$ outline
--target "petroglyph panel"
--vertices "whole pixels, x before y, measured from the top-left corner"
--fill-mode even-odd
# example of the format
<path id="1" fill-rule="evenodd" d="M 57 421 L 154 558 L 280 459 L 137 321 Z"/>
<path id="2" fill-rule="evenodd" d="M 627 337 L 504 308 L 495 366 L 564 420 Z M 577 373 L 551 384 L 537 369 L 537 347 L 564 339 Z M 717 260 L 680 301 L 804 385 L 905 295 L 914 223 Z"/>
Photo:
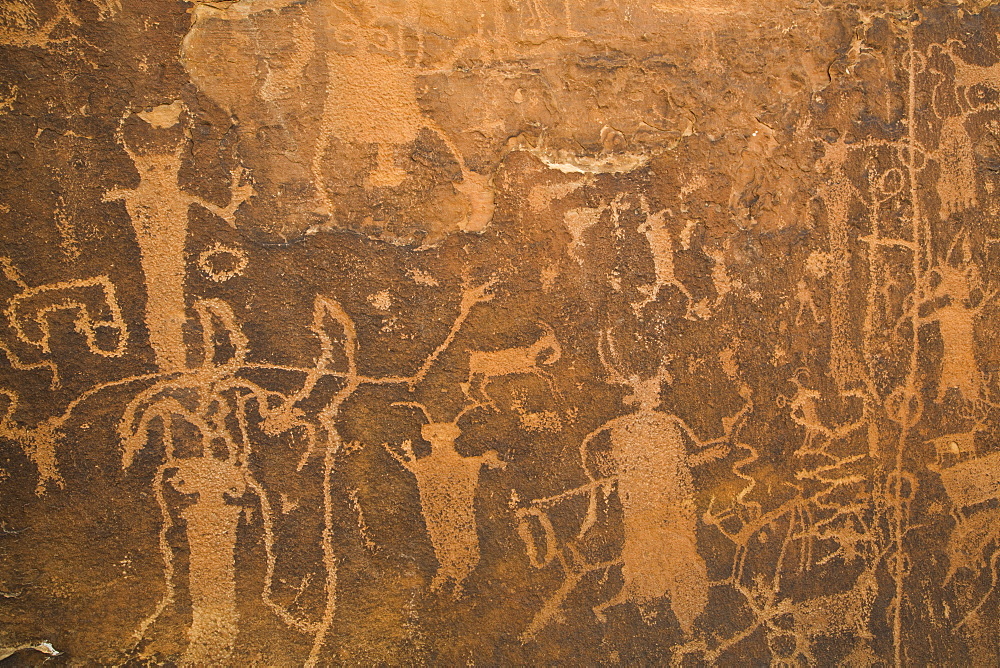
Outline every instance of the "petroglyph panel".
<path id="1" fill-rule="evenodd" d="M 0 662 L 21 665 L 996 665 L 1000 659 L 1000 348 L 1000 8 L 985 0 L 686 0 L 4 0 L 0 14 Z"/>

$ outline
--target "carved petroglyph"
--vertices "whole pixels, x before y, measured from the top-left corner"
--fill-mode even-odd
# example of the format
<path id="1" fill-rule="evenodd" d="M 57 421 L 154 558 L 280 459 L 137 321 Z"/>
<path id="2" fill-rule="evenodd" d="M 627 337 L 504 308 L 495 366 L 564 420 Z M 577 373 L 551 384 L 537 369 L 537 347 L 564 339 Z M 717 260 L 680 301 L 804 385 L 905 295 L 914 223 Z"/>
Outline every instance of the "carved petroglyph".
<path id="1" fill-rule="evenodd" d="M 995 452 L 956 463 L 951 466 L 939 470 L 939 475 L 950 500 L 958 510 L 1000 497 L 1000 454 Z M 949 454 L 963 455 L 969 452 L 968 435 L 954 435 L 950 437 L 943 437 L 948 444 Z M 976 452 L 972 444 L 972 454 Z"/>
<path id="2" fill-rule="evenodd" d="M 510 401 L 510 407 L 517 415 L 521 427 L 528 432 L 559 432 L 564 426 L 564 417 L 557 412 L 552 410 L 543 410 L 537 411 L 531 410 L 526 407 L 528 396 L 527 391 L 518 391 Z M 571 408 L 567 412 L 566 419 L 571 422 L 577 411 Z"/>
<path id="3" fill-rule="evenodd" d="M 184 143 L 178 140 L 174 153 L 162 155 L 144 155 L 126 148 L 140 175 L 140 186 L 134 190 L 111 190 L 105 196 L 106 200 L 123 200 L 133 223 L 141 252 L 147 287 L 147 324 L 151 345 L 156 353 L 157 363 L 162 369 L 173 370 L 185 368 L 186 363 L 181 326 L 185 318 L 184 265 L 189 199 L 181 197 L 164 197 L 169 193 L 181 195 L 177 180 Z"/>
<path id="4" fill-rule="evenodd" d="M 224 282 L 243 274 L 248 265 L 248 260 L 245 252 L 238 248 L 217 243 L 201 253 L 198 258 L 198 266 L 206 277 L 215 282 Z"/>
<path id="5" fill-rule="evenodd" d="M 423 86 L 422 78 L 440 70 L 427 64 L 424 44 L 427 28 L 419 24 L 430 17 L 408 2 L 397 8 L 341 5 L 323 0 L 315 2 L 245 2 L 233 9 L 221 9 L 212 3 L 201 3 L 194 9 L 192 29 L 184 38 L 182 60 L 196 84 L 253 132 L 278 133 L 286 139 L 280 151 L 265 148 L 251 159 L 259 160 L 265 177 L 300 191 L 311 216 L 327 220 L 319 227 L 347 225 L 341 192 L 330 175 L 330 160 L 346 145 L 359 152 L 374 149 L 374 162 L 358 185 L 380 196 L 388 191 L 411 192 L 424 186 L 414 181 L 413 146 L 424 134 L 445 147 L 439 162 L 457 164 L 458 177 L 430 193 L 438 205 L 408 212 L 424 215 L 422 246 L 436 245 L 452 230 L 479 232 L 491 222 L 495 205 L 490 176 L 469 167 L 462 149 L 418 99 Z M 235 78 L 220 76 L 217 64 L 225 53 L 247 64 L 247 72 Z M 304 85 L 304 73 L 314 74 L 318 69 L 323 79 L 323 86 Z M 455 43 L 453 57 L 458 58 L 469 42 Z"/>
<path id="6" fill-rule="evenodd" d="M 17 423 L 13 418 L 18 409 L 20 402 L 17 394 L 8 389 L 0 388 L 0 396 L 5 401 L 3 417 L 0 421 L 0 437 L 17 442 L 37 468 L 38 480 L 36 487 L 36 494 L 43 494 L 51 483 L 61 487 L 64 483 L 58 471 L 55 448 L 58 438 L 57 421 L 52 419 L 45 421 L 33 428 L 26 428 Z"/>
<path id="7" fill-rule="evenodd" d="M 531 500 L 524 506 L 516 491 L 512 491 L 510 505 L 515 514 L 518 534 L 524 544 L 530 564 L 537 569 L 543 569 L 554 564 L 558 566 L 563 580 L 559 587 L 546 601 L 520 636 L 521 643 L 527 643 L 535 639 L 542 630 L 550 624 L 563 618 L 563 607 L 568 597 L 591 574 L 607 574 L 608 569 L 623 564 L 620 559 L 593 559 L 584 554 L 580 543 L 589 529 L 597 523 L 599 498 L 606 498 L 610 492 L 611 480 L 601 479 L 550 497 Z M 588 499 L 587 511 L 576 534 L 572 539 L 560 541 L 549 514 L 550 509 L 560 507 L 562 503 L 582 496 Z M 537 523 L 542 532 L 543 547 L 538 547 L 534 527 Z"/>
<path id="8" fill-rule="evenodd" d="M 818 308 L 816 304 L 814 295 L 805 280 L 801 279 L 796 283 L 795 294 L 796 306 L 795 323 L 796 327 L 805 324 L 807 316 L 811 318 L 814 323 L 821 324 L 825 322 L 826 318 Z"/>
<path id="9" fill-rule="evenodd" d="M 491 381 L 495 379 L 516 374 L 529 374 L 537 376 L 546 382 L 553 395 L 558 398 L 559 394 L 552 375 L 541 367 L 551 366 L 561 358 L 562 350 L 553 328 L 544 322 L 538 322 L 544 333 L 533 343 L 525 346 L 492 351 L 472 350 L 469 356 L 469 372 L 467 382 L 463 387 L 470 396 L 478 394 L 484 401 L 493 402 L 486 390 Z"/>
<path id="10" fill-rule="evenodd" d="M 461 595 L 462 584 L 478 565 L 480 558 L 479 538 L 476 520 L 475 499 L 482 467 L 503 468 L 506 464 L 499 459 L 495 450 L 488 450 L 481 455 L 463 456 L 457 452 L 455 445 L 462 432 L 457 423 L 467 413 L 478 404 L 464 410 L 449 423 L 433 422 L 424 406 L 413 402 L 397 402 L 393 406 L 409 406 L 419 409 L 429 421 L 421 427 L 421 436 L 431 447 L 431 454 L 418 459 L 414 454 L 411 441 L 404 441 L 399 452 L 386 444 L 386 449 L 401 465 L 415 476 L 421 502 L 421 509 L 439 566 L 431 584 L 431 589 L 436 590 L 449 581 L 453 583 L 453 596 Z"/>
<path id="11" fill-rule="evenodd" d="M 449 347 L 474 305 L 491 300 L 493 281 L 463 289 L 458 314 L 444 342 L 432 351 L 414 375 L 371 378 L 359 374 L 357 364 L 357 336 L 353 321 L 336 299 L 316 297 L 310 329 L 320 342 L 320 352 L 310 367 L 287 367 L 248 363 L 247 340 L 228 305 L 220 300 L 199 300 L 193 306 L 202 329 L 201 364 L 171 375 L 136 395 L 127 407 L 119 426 L 123 465 L 128 468 L 148 441 L 151 429 L 161 426 L 166 459 L 152 484 L 164 518 L 159 541 L 165 567 L 166 590 L 156 610 L 141 624 L 135 636 L 140 643 L 175 597 L 173 548 L 166 535 L 174 519 L 162 491 L 167 481 L 180 491 L 199 494 L 197 501 L 181 513 L 187 521 L 188 543 L 200 546 L 199 558 L 190 557 L 189 593 L 197 604 L 185 660 L 192 664 L 225 660 L 229 655 L 238 626 L 232 595 L 235 579 L 233 553 L 241 508 L 226 501 L 246 492 L 254 494 L 261 510 L 267 567 L 262 600 L 288 626 L 313 637 L 308 663 L 314 666 L 327 639 L 336 608 L 337 560 L 330 533 L 335 511 L 329 490 L 337 459 L 345 450 L 337 425 L 340 406 L 362 385 L 416 386 L 424 379 L 436 359 Z M 276 563 L 275 520 L 267 492 L 248 467 L 258 454 L 249 435 L 252 403 L 262 418 L 261 429 L 272 436 L 294 432 L 306 437 L 298 467 L 300 471 L 316 457 L 321 456 L 325 491 L 323 547 L 325 605 L 320 619 L 304 619 L 273 599 L 273 581 Z M 433 486 L 441 481 L 437 463 L 454 464 L 454 442 L 434 431 L 427 434 L 438 447 L 438 456 L 414 463 L 418 478 L 426 487 L 429 507 L 441 509 L 446 522 L 431 529 L 436 546 L 459 540 L 458 552 L 450 553 L 442 546 L 442 578 L 453 578 L 458 585 L 472 568 L 464 515 L 456 519 L 447 501 L 450 488 Z M 291 372 L 302 376 L 301 387 L 289 393 L 271 391 L 239 375 L 250 369 Z M 318 414 L 308 415 L 295 405 L 311 396 L 322 379 L 328 377 L 339 379 L 341 386 Z M 194 458 L 177 454 L 178 446 L 192 447 L 171 433 L 183 424 L 197 432 L 201 454 Z M 495 459 L 485 454 L 476 465 L 469 494 L 469 475 L 456 481 L 460 499 L 472 498 L 480 466 Z M 347 368 L 335 369 L 340 346 Z"/>
<path id="12" fill-rule="evenodd" d="M 26 0 L 0 9 L 0 41 L 11 64 L 0 83 L 0 201 L 6 243 L 0 411 L 0 537 L 17 567 L 2 573 L 0 622 L 12 648 L 37 642 L 42 621 L 70 662 L 305 665 L 345 663 L 623 663 L 820 665 L 995 664 L 990 622 L 1000 587 L 999 359 L 990 338 L 996 326 L 1000 113 L 995 12 L 943 4 L 660 2 L 541 0 L 451 2 L 292 0 L 135 4 Z"/>
<path id="13" fill-rule="evenodd" d="M 791 421 L 804 429 L 803 444 L 797 451 L 798 455 L 819 454 L 835 460 L 839 459 L 829 453 L 828 448 L 832 443 L 844 438 L 865 426 L 864 418 L 830 426 L 820 417 L 820 408 L 825 399 L 822 393 L 805 385 L 809 375 L 808 369 L 799 369 L 787 380 L 795 386 L 795 393 L 790 397 L 781 394 L 777 398 L 777 405 L 786 410 Z M 858 393 L 845 393 L 845 397 L 858 397 Z"/>
<path id="14" fill-rule="evenodd" d="M 583 239 L 584 233 L 599 222 L 601 216 L 606 208 L 577 208 L 567 210 L 563 217 L 563 222 L 572 237 L 568 245 L 568 254 L 579 264 L 583 266 L 585 259 L 582 253 L 585 246 Z"/>
<path id="15" fill-rule="evenodd" d="M 595 608 L 595 614 L 601 619 L 606 608 L 628 602 L 636 603 L 641 607 L 669 594 L 671 606 L 685 635 L 694 631 L 694 623 L 708 603 L 708 582 L 705 562 L 697 552 L 696 516 L 693 498 L 694 491 L 682 430 L 677 419 L 660 411 L 660 392 L 664 377 L 662 372 L 648 379 L 632 376 L 627 378 L 611 364 L 607 355 L 604 359 L 612 381 L 628 386 L 632 393 L 624 399 L 625 404 L 637 406 L 635 412 L 604 424 L 585 438 L 581 445 L 581 458 L 587 470 L 588 446 L 597 435 L 607 431 L 611 438 L 611 456 L 615 466 L 617 491 L 622 505 L 625 537 L 621 555 L 624 584 L 615 597 Z"/>
<path id="16" fill-rule="evenodd" d="M 425 127 L 443 140 L 461 169 L 462 180 L 454 184 L 455 189 L 466 198 L 467 211 L 458 224 L 458 230 L 481 231 L 491 220 L 494 206 L 492 189 L 488 186 L 488 178 L 467 169 L 460 151 L 442 129 L 420 109 L 416 96 L 418 70 L 409 68 L 402 60 L 378 52 L 378 31 L 368 29 L 349 15 L 340 29 L 345 32 L 345 48 L 327 51 L 325 61 L 329 78 L 318 140 L 312 166 L 315 183 L 323 183 L 322 163 L 329 143 L 334 136 L 346 141 L 377 145 L 376 168 L 367 178 L 372 187 L 396 187 L 409 175 L 397 163 L 401 147 L 413 142 Z M 334 207 L 325 189 L 321 189 L 328 207 Z"/>
<path id="17" fill-rule="evenodd" d="M 189 641 L 181 662 L 188 666 L 225 661 L 234 647 L 238 626 L 235 598 L 234 552 L 241 508 L 229 502 L 243 495 L 247 488 L 259 489 L 246 466 L 249 443 L 237 441 L 225 424 L 233 409 L 233 397 L 227 397 L 232 371 L 245 360 L 246 341 L 237 328 L 230 308 L 221 301 L 202 301 L 194 305 L 204 332 L 202 366 L 175 380 L 163 380 L 137 395 L 127 408 L 118 429 L 123 445 L 122 464 L 127 468 L 133 465 L 136 454 L 144 447 L 154 423 L 162 428 L 165 463 L 158 468 L 153 488 L 164 520 L 160 536 L 160 547 L 165 567 L 166 590 L 156 610 L 142 622 L 136 636 L 139 642 L 169 604 L 175 602 L 173 548 L 167 538 L 167 529 L 174 523 L 162 489 L 167 482 L 180 493 L 197 495 L 193 503 L 181 511 L 189 550 L 188 590 L 192 603 L 192 623 L 188 631 Z M 189 448 L 184 427 L 194 428 L 201 453 L 196 456 L 179 456 L 178 450 Z M 234 352 L 229 359 L 220 359 L 216 352 L 216 326 Z M 245 423 L 245 405 L 237 395 L 235 409 L 241 423 Z"/>
<path id="18" fill-rule="evenodd" d="M 107 276 L 65 281 L 31 287 L 25 282 L 9 258 L 0 257 L 0 262 L 5 278 L 16 285 L 18 291 L 7 302 L 5 313 L 8 322 L 18 341 L 40 349 L 46 355 L 51 354 L 51 329 L 49 317 L 63 311 L 74 313 L 74 329 L 83 336 L 90 352 L 107 357 L 117 357 L 124 354 L 128 338 L 127 327 L 124 321 L 113 284 Z M 0 345 L 10 364 L 18 369 L 51 368 L 53 386 L 58 385 L 58 371 L 54 362 L 25 363 L 8 346 Z"/>
<path id="19" fill-rule="evenodd" d="M 249 185 L 239 183 L 241 173 L 234 174 L 233 183 L 238 186 L 228 206 L 223 208 L 182 192 L 177 179 L 188 140 L 182 135 L 172 137 L 174 145 L 171 152 L 144 151 L 132 148 L 125 138 L 124 128 L 129 115 L 122 118 L 117 137 L 139 174 L 139 185 L 133 189 L 114 188 L 105 194 L 104 201 L 123 200 L 139 242 L 146 287 L 146 321 L 151 345 L 155 351 L 157 363 L 162 370 L 173 371 L 184 369 L 187 365 L 182 328 L 186 315 L 184 280 L 186 264 L 185 248 L 188 226 L 188 210 L 191 204 L 198 204 L 234 225 L 234 211 L 253 193 Z M 180 124 L 184 106 L 174 103 L 156 108 L 146 116 L 148 125 L 155 128 L 172 130 Z"/>
<path id="20" fill-rule="evenodd" d="M 561 618 L 566 599 L 591 575 L 602 573 L 605 580 L 611 568 L 620 567 L 623 583 L 615 594 L 592 608 L 595 618 L 604 622 L 609 608 L 633 602 L 650 622 L 649 609 L 666 596 L 683 633 L 690 637 L 695 631 L 695 623 L 708 604 L 709 583 L 706 563 L 697 550 L 697 525 L 691 469 L 717 460 L 729 451 L 728 441 L 752 406 L 749 402 L 735 417 L 725 417 L 726 432 L 722 438 L 702 442 L 680 419 L 661 410 L 660 392 L 667 376 L 663 368 L 649 378 L 633 375 L 626 377 L 612 360 L 615 349 L 607 332 L 597 347 L 611 383 L 630 388 L 625 403 L 636 407 L 634 412 L 610 420 L 585 436 L 580 446 L 581 466 L 590 482 L 559 494 L 523 503 L 515 491 L 510 502 L 531 564 L 538 569 L 558 564 L 564 578 L 559 588 L 549 597 L 521 636 L 522 643 L 534 639 L 542 629 Z M 587 554 L 586 537 L 599 523 L 599 509 L 615 489 L 621 505 L 624 539 L 619 557 L 611 559 L 596 559 Z M 587 510 L 572 538 L 557 536 L 549 511 L 580 497 L 587 499 Z M 603 434 L 610 435 L 610 471 L 605 475 L 595 472 L 591 454 L 593 444 Z M 542 529 L 542 546 L 537 545 L 535 525 Z M 694 444 L 696 453 L 688 454 L 687 440 Z M 737 373 L 730 357 L 726 368 Z"/>
<path id="21" fill-rule="evenodd" d="M 641 288 L 647 295 L 645 299 L 632 305 L 637 315 L 648 304 L 657 300 L 661 289 L 668 286 L 676 288 L 686 298 L 687 310 L 685 317 L 693 319 L 694 298 L 688 289 L 676 276 L 674 262 L 674 243 L 672 231 L 664 225 L 665 216 L 671 215 L 669 211 L 661 211 L 655 214 L 646 216 L 646 220 L 638 226 L 638 231 L 645 235 L 651 252 L 654 265 L 655 283 Z"/>
<path id="22" fill-rule="evenodd" d="M 107 357 L 117 357 L 124 354 L 128 338 L 127 329 L 116 296 L 114 286 L 107 276 L 100 277 L 67 281 L 24 289 L 8 301 L 6 315 L 19 340 L 38 347 L 45 353 L 51 353 L 49 316 L 61 311 L 68 311 L 74 313 L 75 330 L 84 337 L 90 352 Z"/>
<path id="23" fill-rule="evenodd" d="M 5 277 L 16 286 L 17 292 L 8 300 L 5 311 L 7 323 L 17 341 L 0 344 L 0 352 L 13 369 L 21 371 L 45 370 L 50 378 L 49 388 L 55 391 L 60 385 L 59 366 L 53 357 L 51 318 L 61 313 L 72 313 L 75 332 L 82 336 L 90 353 L 110 358 L 120 357 L 125 354 L 128 341 L 128 330 L 117 299 L 114 285 L 107 276 L 64 281 L 29 287 L 8 257 L 0 259 Z M 26 427 L 15 418 L 21 403 L 17 392 L 0 388 L 0 393 L 6 400 L 3 417 L 0 421 L 0 436 L 18 443 L 38 469 L 37 494 L 43 493 L 51 483 L 64 484 L 57 468 L 55 450 L 60 422 L 57 418 L 46 419 L 32 427 Z M 41 352 L 41 359 L 30 361 L 33 356 L 16 351 L 17 342 Z"/>
<path id="24" fill-rule="evenodd" d="M 827 595 L 806 600 L 792 607 L 791 614 L 794 624 L 795 648 L 795 657 L 801 657 L 811 665 L 819 662 L 812 650 L 812 644 L 815 638 L 824 636 L 828 637 L 848 633 L 863 641 L 873 639 L 870 624 L 871 611 L 878 591 L 878 584 L 876 573 L 870 569 L 865 569 L 858 577 L 854 586 L 844 593 Z"/>
<path id="25" fill-rule="evenodd" d="M 622 503 L 625 527 L 625 540 L 622 552 L 624 585 L 618 595 L 594 610 L 602 619 L 604 609 L 627 602 L 645 605 L 669 594 L 671 605 L 684 633 L 693 633 L 695 621 L 708 603 L 708 584 L 704 561 L 697 552 L 692 483 L 684 459 L 683 440 L 679 426 L 668 417 L 655 415 L 652 403 L 640 400 L 639 412 L 613 425 L 606 425 L 602 428 L 611 431 L 613 457 L 617 470 L 617 490 Z M 645 393 L 644 387 L 636 392 Z"/>
<path id="26" fill-rule="evenodd" d="M 949 40 L 945 48 L 949 54 L 954 68 L 953 85 L 956 96 L 963 111 L 976 108 L 977 104 L 969 97 L 976 87 L 983 87 L 995 91 L 1000 91 L 1000 69 L 995 65 L 984 66 L 967 63 L 955 50 L 956 46 L 965 46 L 962 42 L 955 40 Z"/>
<path id="27" fill-rule="evenodd" d="M 189 643 L 182 660 L 185 665 L 197 666 L 224 660 L 231 652 L 238 633 L 234 561 L 237 532 L 241 508 L 228 502 L 239 498 L 247 490 L 241 468 L 228 461 L 203 456 L 176 461 L 176 471 L 168 481 L 178 491 L 185 494 L 197 494 L 197 500 L 181 512 L 186 522 L 186 533 L 189 549 L 189 582 L 193 619 L 188 633 Z"/>
<path id="28" fill-rule="evenodd" d="M 818 166 L 825 171 L 825 180 L 818 190 L 825 207 L 830 249 L 830 288 L 831 368 L 840 385 L 846 387 L 860 379 L 862 365 L 852 338 L 853 328 L 848 297 L 852 276 L 852 258 L 848 234 L 849 221 L 848 212 L 856 192 L 843 169 L 848 156 L 848 147 L 840 141 L 826 147 L 826 152 Z"/>
<path id="29" fill-rule="evenodd" d="M 938 284 L 930 291 L 929 302 L 935 306 L 932 314 L 924 317 L 924 322 L 937 322 L 943 345 L 942 364 L 938 382 L 937 400 L 942 401 L 949 389 L 956 388 L 966 401 L 975 401 L 980 395 L 980 372 L 975 353 L 975 327 L 977 318 L 995 294 L 986 295 L 975 302 L 973 292 L 978 274 L 974 265 L 958 268 L 944 263 L 932 270 L 931 275 L 938 279 Z"/>
<path id="30" fill-rule="evenodd" d="M 941 163 L 941 175 L 938 185 L 938 192 L 942 201 L 943 213 L 947 215 L 963 211 L 977 205 L 975 157 L 971 140 L 963 124 L 962 115 L 945 118 L 938 150 L 931 155 Z"/>

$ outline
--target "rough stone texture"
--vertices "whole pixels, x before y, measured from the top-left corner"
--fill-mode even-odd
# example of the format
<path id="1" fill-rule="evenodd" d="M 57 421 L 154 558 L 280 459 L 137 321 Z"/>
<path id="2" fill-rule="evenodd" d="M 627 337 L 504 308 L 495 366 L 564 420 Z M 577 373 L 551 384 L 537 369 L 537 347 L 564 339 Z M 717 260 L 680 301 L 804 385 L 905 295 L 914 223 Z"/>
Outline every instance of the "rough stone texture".
<path id="1" fill-rule="evenodd" d="M 565 665 L 997 665 L 1000 550 L 1000 347 L 995 346 L 1000 288 L 1000 13 L 987 2 L 736 0 L 217 0 L 4 0 L 0 5 L 0 301 L 0 655 L 15 664 L 290 665 L 380 664 Z"/>

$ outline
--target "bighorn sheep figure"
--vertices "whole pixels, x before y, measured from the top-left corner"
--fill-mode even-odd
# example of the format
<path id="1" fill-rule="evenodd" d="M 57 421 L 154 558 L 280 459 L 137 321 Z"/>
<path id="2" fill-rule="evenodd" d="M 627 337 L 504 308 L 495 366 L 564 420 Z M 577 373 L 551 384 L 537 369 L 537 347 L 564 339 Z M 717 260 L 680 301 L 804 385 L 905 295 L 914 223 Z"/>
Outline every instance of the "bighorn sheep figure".
<path id="1" fill-rule="evenodd" d="M 547 323 L 538 322 L 545 333 L 533 343 L 525 346 L 508 348 L 495 351 L 474 350 L 470 352 L 468 381 L 465 387 L 467 394 L 472 394 L 473 388 L 489 403 L 493 402 L 486 390 L 490 382 L 496 378 L 517 374 L 530 374 L 542 378 L 548 385 L 553 395 L 559 397 L 552 375 L 541 367 L 550 366 L 561 358 L 562 350 L 554 331 Z"/>

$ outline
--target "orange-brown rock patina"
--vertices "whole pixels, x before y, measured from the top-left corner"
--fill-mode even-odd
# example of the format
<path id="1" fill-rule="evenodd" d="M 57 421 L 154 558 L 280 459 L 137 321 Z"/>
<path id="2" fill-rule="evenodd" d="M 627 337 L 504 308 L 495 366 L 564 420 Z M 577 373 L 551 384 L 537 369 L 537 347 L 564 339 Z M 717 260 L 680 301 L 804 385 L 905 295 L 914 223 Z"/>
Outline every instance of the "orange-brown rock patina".
<path id="1" fill-rule="evenodd" d="M 16 665 L 400 665 L 996 665 L 1000 495 L 1000 354 L 991 341 L 1000 319 L 1000 10 L 985 1 L 372 0 L 10 0 L 0 5 L 0 302 L 0 660 Z"/>

